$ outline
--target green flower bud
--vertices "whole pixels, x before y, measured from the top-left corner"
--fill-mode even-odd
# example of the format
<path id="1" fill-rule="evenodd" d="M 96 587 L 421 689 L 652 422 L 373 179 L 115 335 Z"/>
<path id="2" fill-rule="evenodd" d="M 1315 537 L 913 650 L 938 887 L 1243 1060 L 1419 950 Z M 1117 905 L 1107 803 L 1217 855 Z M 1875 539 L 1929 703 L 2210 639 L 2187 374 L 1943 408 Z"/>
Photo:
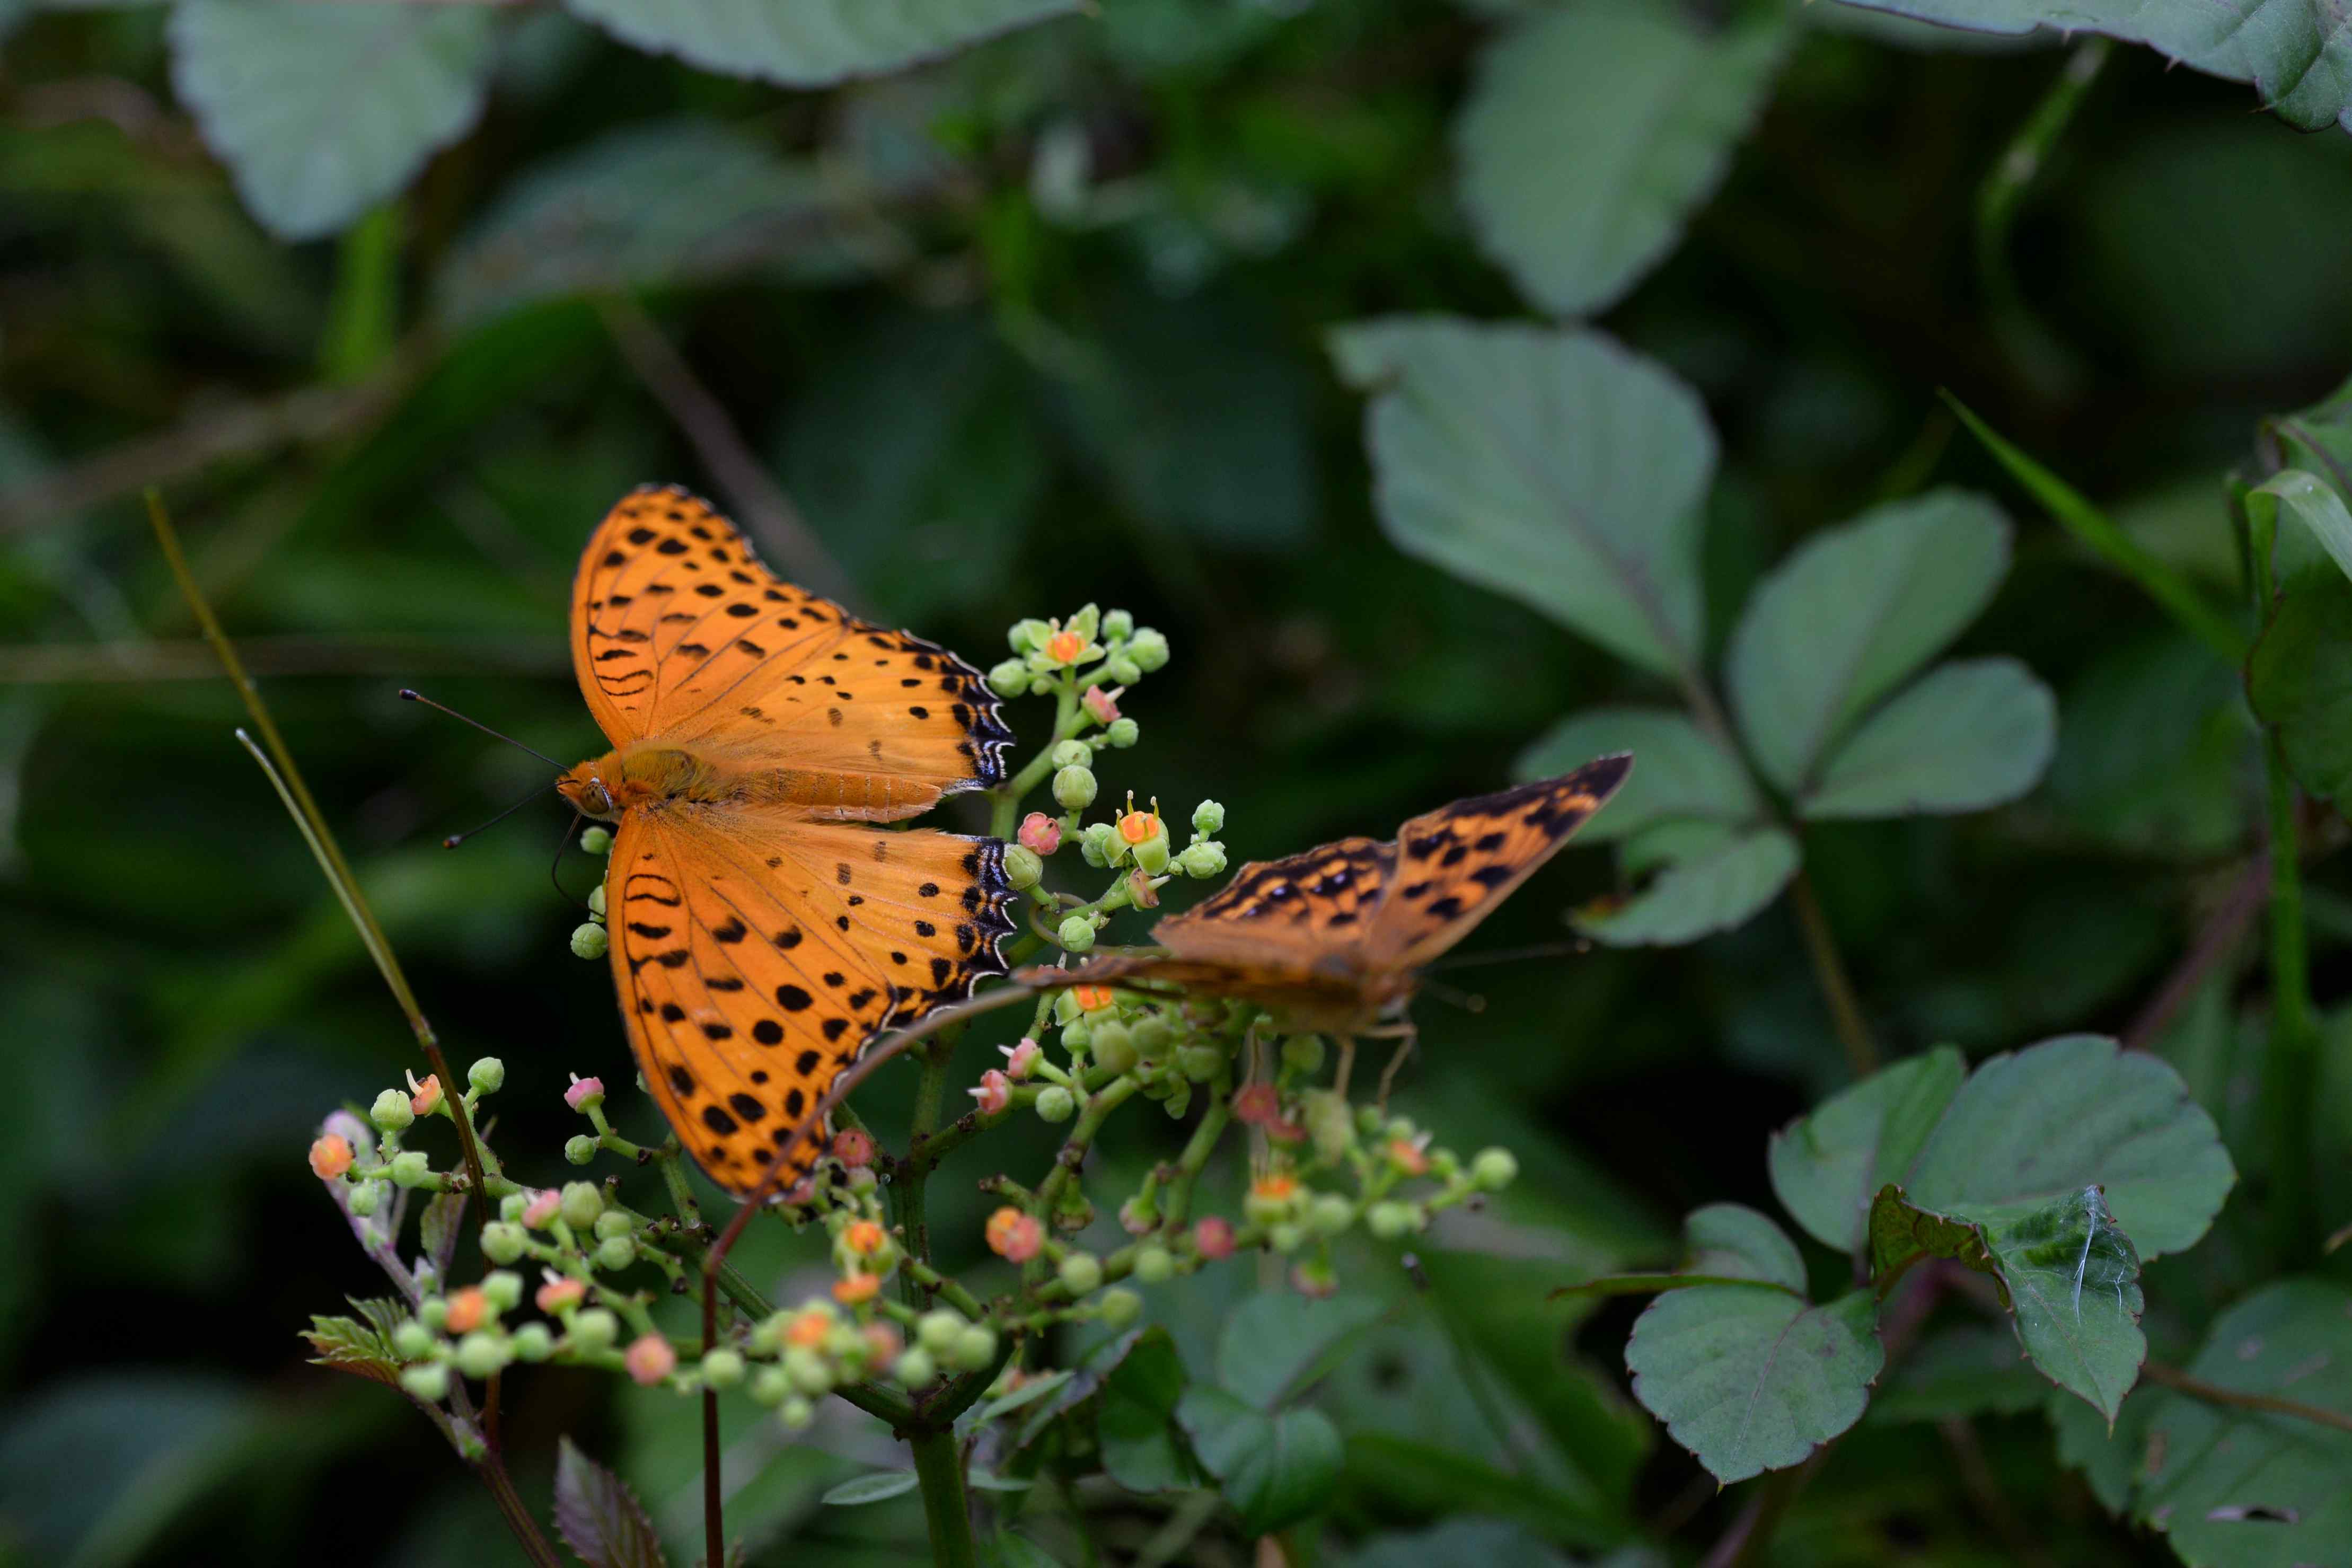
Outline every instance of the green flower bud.
<path id="1" fill-rule="evenodd" d="M 436 1343 L 436 1337 L 432 1331 L 417 1321 L 410 1318 L 397 1324 L 392 1334 L 392 1343 L 395 1353 L 404 1361 L 421 1360 L 431 1352 Z"/>
<path id="2" fill-rule="evenodd" d="M 1015 657 L 995 664 L 986 673 L 986 683 L 996 695 L 1008 699 L 1017 698 L 1026 693 L 1030 685 L 1030 672 L 1024 660 Z"/>
<path id="3" fill-rule="evenodd" d="M 583 832 L 580 841 L 581 847 L 585 851 L 593 855 L 604 855 L 608 853 L 612 843 L 612 832 L 601 825 L 592 825 Z"/>
<path id="4" fill-rule="evenodd" d="M 606 1238 L 599 1243 L 593 1255 L 597 1267 L 609 1271 L 625 1268 L 636 1259 L 636 1244 L 631 1237 L 624 1235 Z"/>
<path id="5" fill-rule="evenodd" d="M 1429 1155 L 1429 1174 L 1442 1182 L 1450 1182 L 1460 1173 L 1459 1158 L 1451 1150 L 1441 1148 L 1431 1152 Z"/>
<path id="6" fill-rule="evenodd" d="M 1050 764 L 1055 768 L 1089 766 L 1093 759 L 1092 748 L 1085 741 L 1073 739 L 1060 742 L 1053 748 L 1049 757 Z"/>
<path id="7" fill-rule="evenodd" d="M 730 1388 L 740 1383 L 745 1375 L 746 1364 L 740 1353 L 730 1348 L 721 1346 L 711 1349 L 704 1355 L 700 1363 L 700 1375 L 705 1386 L 717 1390 Z"/>
<path id="8" fill-rule="evenodd" d="M 519 1307 L 523 1298 L 524 1281 L 520 1275 L 509 1269 L 500 1268 L 486 1273 L 480 1287 L 486 1300 L 492 1308 L 500 1312 L 511 1311 Z"/>
<path id="9" fill-rule="evenodd" d="M 1164 1112 L 1172 1120 L 1181 1121 L 1188 1111 L 1192 1087 L 1191 1083 L 1179 1081 L 1168 1095 L 1163 1106 Z"/>
<path id="10" fill-rule="evenodd" d="M 782 1366 L 793 1389 L 803 1395 L 817 1396 L 830 1392 L 835 1383 L 834 1369 L 824 1357 L 807 1346 L 795 1346 L 786 1352 Z"/>
<path id="11" fill-rule="evenodd" d="M 480 1094 L 495 1093 L 504 1085 L 505 1070 L 502 1061 L 495 1058 L 483 1058 L 472 1063 L 468 1070 L 468 1080 L 471 1087 Z"/>
<path id="12" fill-rule="evenodd" d="M 1134 745 L 1139 738 L 1139 726 L 1134 718 L 1123 716 L 1114 720 L 1104 729 L 1103 739 L 1107 744 L 1115 749 L 1126 749 Z"/>
<path id="13" fill-rule="evenodd" d="M 428 1404 L 436 1404 L 446 1398 L 449 1391 L 450 1374 L 447 1366 L 438 1363 L 428 1363 L 405 1369 L 400 1376 L 403 1389 L 413 1396 Z"/>
<path id="14" fill-rule="evenodd" d="M 1192 817 L 1192 824 L 1196 835 L 1204 838 L 1213 837 L 1222 830 L 1225 821 L 1225 808 L 1217 800 L 1202 800 L 1196 807 Z"/>
<path id="15" fill-rule="evenodd" d="M 1065 765 L 1053 776 L 1052 792 L 1056 802 L 1066 810 L 1076 811 L 1085 808 L 1095 799 L 1097 792 L 1097 782 L 1090 768 L 1080 765 Z"/>
<path id="16" fill-rule="evenodd" d="M 499 1216 L 501 1221 L 511 1224 L 520 1222 L 527 1205 L 527 1199 L 520 1192 L 505 1194 L 500 1200 L 499 1206 Z"/>
<path id="17" fill-rule="evenodd" d="M 1148 876 L 1158 877 L 1167 872 L 1171 858 L 1170 842 L 1164 830 L 1131 847 L 1136 865 Z"/>
<path id="18" fill-rule="evenodd" d="M 749 1390 L 754 1402 L 765 1407 L 773 1408 L 782 1405 L 791 1394 L 791 1384 L 782 1368 L 777 1366 L 764 1366 L 753 1377 Z"/>
<path id="19" fill-rule="evenodd" d="M 1167 638 L 1154 628 L 1143 627 L 1137 629 L 1129 640 L 1128 653 L 1142 672 L 1152 672 L 1163 668 L 1168 661 L 1170 651 Z"/>
<path id="20" fill-rule="evenodd" d="M 1367 1227 L 1375 1237 L 1384 1241 L 1392 1241 L 1401 1238 L 1414 1228 L 1412 1212 L 1410 1206 L 1400 1203 L 1384 1201 L 1371 1205 L 1366 1215 Z"/>
<path id="21" fill-rule="evenodd" d="M 575 1231 L 589 1231 L 604 1211 L 604 1198 L 600 1188 L 594 1184 L 587 1182 L 574 1182 L 564 1184 L 560 1197 L 559 1215 Z"/>
<path id="22" fill-rule="evenodd" d="M 546 1323 L 535 1321 L 522 1325 L 513 1332 L 509 1341 L 509 1349 L 515 1359 L 528 1363 L 545 1362 L 553 1352 L 553 1334 Z"/>
<path id="23" fill-rule="evenodd" d="M 606 896 L 604 888 L 601 883 L 592 889 L 587 900 L 587 906 L 592 915 L 602 921 L 607 913 Z"/>
<path id="24" fill-rule="evenodd" d="M 911 1389 L 922 1387 L 935 1381 L 938 1375 L 937 1363 L 931 1352 L 919 1346 L 906 1351 L 899 1355 L 892 1368 L 892 1375 L 902 1386 Z"/>
<path id="25" fill-rule="evenodd" d="M 1057 1269 L 1057 1278 L 1074 1298 L 1085 1296 L 1098 1288 L 1102 1281 L 1102 1268 L 1099 1260 L 1090 1254 L 1080 1251 L 1072 1251 L 1064 1258 Z"/>
<path id="26" fill-rule="evenodd" d="M 1356 1123 L 1359 1132 L 1366 1138 L 1376 1136 L 1381 1131 L 1382 1124 L 1381 1113 L 1376 1106 L 1368 1103 L 1356 1111 Z"/>
<path id="27" fill-rule="evenodd" d="M 778 1408 L 778 1419 L 786 1429 L 796 1431 L 805 1428 L 812 1424 L 814 1415 L 814 1407 L 808 1399 L 794 1395 L 785 1399 Z"/>
<path id="28" fill-rule="evenodd" d="M 1390 1120 L 1383 1130 L 1386 1138 L 1392 1141 L 1410 1141 L 1413 1139 L 1418 1130 L 1409 1118 L 1399 1116 Z"/>
<path id="29" fill-rule="evenodd" d="M 596 1138 L 586 1134 L 576 1134 L 567 1139 L 563 1148 L 563 1156 L 567 1162 L 575 1165 L 583 1166 L 592 1163 L 599 1150 L 599 1143 Z"/>
<path id="30" fill-rule="evenodd" d="M 1092 1026 L 1091 1039 L 1092 1052 L 1097 1061 L 1115 1073 L 1127 1073 L 1137 1066 L 1140 1058 L 1129 1027 L 1114 1018 L 1108 1018 Z"/>
<path id="31" fill-rule="evenodd" d="M 1307 1217 L 1309 1227 L 1319 1234 L 1327 1236 L 1336 1235 L 1347 1229 L 1355 1217 L 1354 1205 L 1341 1194 L 1326 1193 L 1318 1195 L 1309 1204 Z"/>
<path id="32" fill-rule="evenodd" d="M 1049 1085 L 1041 1090 L 1035 1101 L 1035 1110 L 1041 1119 L 1050 1123 L 1058 1123 L 1068 1120 L 1075 1111 L 1075 1101 L 1070 1090 L 1058 1085 Z"/>
<path id="33" fill-rule="evenodd" d="M 1281 1047 L 1281 1064 L 1286 1070 L 1301 1075 L 1311 1075 L 1320 1070 L 1326 1059 L 1326 1043 L 1319 1035 L 1298 1035 L 1286 1037 Z"/>
<path id="34" fill-rule="evenodd" d="M 958 1313 L 943 1308 L 922 1314 L 916 1324 L 915 1336 L 918 1344 L 938 1355 L 945 1355 L 952 1347 L 966 1321 Z"/>
<path id="35" fill-rule="evenodd" d="M 1180 1047 L 1176 1053 L 1175 1066 L 1189 1082 L 1205 1083 L 1216 1076 L 1225 1058 L 1223 1053 L 1214 1046 L 1195 1043 Z"/>
<path id="36" fill-rule="evenodd" d="M 1095 942 L 1096 930 L 1091 919 L 1087 915 L 1074 913 L 1064 920 L 1058 927 L 1057 935 L 1061 947 L 1073 953 L 1083 953 L 1090 950 Z"/>
<path id="37" fill-rule="evenodd" d="M 1302 1097 L 1304 1123 L 1319 1158 L 1335 1163 L 1344 1160 L 1354 1143 L 1353 1119 L 1345 1099 L 1328 1089 L 1310 1090 Z"/>
<path id="38" fill-rule="evenodd" d="M 1084 1011 L 1076 998 L 1074 990 L 1065 989 L 1057 994 L 1054 1001 L 1053 1014 L 1055 1024 L 1066 1026 L 1081 1018 Z"/>
<path id="39" fill-rule="evenodd" d="M 428 1157 L 423 1151 L 402 1151 L 391 1161 L 390 1174 L 394 1184 L 404 1188 L 414 1189 L 431 1178 L 432 1173 Z"/>
<path id="40" fill-rule="evenodd" d="M 1105 673 L 1113 683 L 1122 687 L 1131 686 L 1141 680 L 1143 671 L 1130 653 L 1122 652 L 1112 656 L 1106 663 Z"/>
<path id="41" fill-rule="evenodd" d="M 413 1124 L 415 1116 L 410 1095 L 399 1089 L 387 1089 L 380 1093 L 371 1107 L 370 1119 L 378 1128 L 386 1132 L 398 1132 Z"/>
<path id="42" fill-rule="evenodd" d="M 508 1360 L 506 1352 L 498 1336 L 487 1331 L 478 1330 L 465 1335 L 457 1345 L 455 1355 L 456 1365 L 466 1376 L 478 1380 L 487 1378 L 502 1370 Z"/>
<path id="43" fill-rule="evenodd" d="M 445 1298 L 436 1296 L 427 1298 L 420 1303 L 416 1320 L 432 1331 L 438 1333 L 445 1325 L 448 1304 Z"/>
<path id="44" fill-rule="evenodd" d="M 352 1214 L 363 1218 L 372 1216 L 377 1213 L 383 1199 L 385 1184 L 383 1181 L 370 1180 L 353 1184 L 345 1200 Z"/>
<path id="45" fill-rule="evenodd" d="M 583 1352 L 593 1352 L 609 1349 L 616 1341 L 620 1326 L 615 1315 L 604 1308 L 591 1308 L 574 1311 L 569 1321 L 566 1338 Z"/>
<path id="46" fill-rule="evenodd" d="M 1471 1177 L 1480 1187 L 1489 1191 L 1498 1190 L 1508 1185 L 1517 1175 L 1517 1163 L 1515 1157 L 1507 1150 L 1496 1147 L 1481 1151 L 1472 1161 Z"/>
<path id="47" fill-rule="evenodd" d="M 1102 616 L 1097 605 L 1089 602 L 1070 617 L 1064 628 L 1078 637 L 1082 641 L 1092 642 L 1101 628 Z"/>
<path id="48" fill-rule="evenodd" d="M 1053 633 L 1053 628 L 1046 621 L 1032 617 L 1018 621 L 1008 632 L 1008 642 L 1013 653 L 1025 654 L 1041 649 Z"/>
<path id="49" fill-rule="evenodd" d="M 1286 1222 L 1271 1226 L 1268 1233 L 1269 1245 L 1277 1252 L 1286 1254 L 1296 1251 L 1306 1240 L 1306 1231 L 1297 1224 Z"/>
<path id="50" fill-rule="evenodd" d="M 1107 639 L 1123 640 L 1133 635 L 1134 622 L 1131 613 L 1123 609 L 1112 609 L 1102 613 L 1098 634 Z"/>
<path id="51" fill-rule="evenodd" d="M 997 1337 L 992 1330 L 982 1324 L 967 1324 L 960 1328 L 953 1343 L 945 1353 L 948 1363 L 958 1371 L 975 1372 L 984 1369 L 993 1362 L 997 1348 Z"/>
<path id="52" fill-rule="evenodd" d="M 1065 1050 L 1074 1055 L 1087 1051 L 1092 1045 L 1092 1026 L 1083 1019 L 1064 1026 L 1061 1038 Z"/>
<path id="53" fill-rule="evenodd" d="M 598 1241 L 633 1235 L 635 1223 L 629 1215 L 616 1210 L 606 1210 L 598 1215 L 593 1222 L 593 1234 Z"/>
<path id="54" fill-rule="evenodd" d="M 576 957 L 587 960 L 600 959 L 606 955 L 609 946 L 609 934 L 604 926 L 592 921 L 581 924 L 574 929 L 570 939 L 571 950 Z"/>
<path id="55" fill-rule="evenodd" d="M 1188 877 L 1203 879 L 1222 875 L 1227 864 L 1223 846 L 1214 841 L 1205 840 L 1190 846 L 1175 858 L 1175 862 Z"/>
<path id="56" fill-rule="evenodd" d="M 1103 868 L 1117 865 L 1126 858 L 1128 847 L 1112 824 L 1105 822 L 1088 825 L 1080 835 L 1081 852 L 1089 866 Z"/>
<path id="57" fill-rule="evenodd" d="M 1114 1287 L 1104 1291 L 1099 1300 L 1098 1310 L 1101 1321 L 1106 1327 L 1115 1331 L 1121 1330 L 1132 1324 L 1141 1314 L 1143 1307 L 1142 1298 L 1134 1290 L 1122 1287 Z"/>
<path id="58" fill-rule="evenodd" d="M 1003 853 L 1002 867 L 1006 882 L 1015 890 L 1025 890 L 1036 885 L 1042 878 L 1042 858 L 1034 851 L 1018 844 L 1008 846 Z"/>

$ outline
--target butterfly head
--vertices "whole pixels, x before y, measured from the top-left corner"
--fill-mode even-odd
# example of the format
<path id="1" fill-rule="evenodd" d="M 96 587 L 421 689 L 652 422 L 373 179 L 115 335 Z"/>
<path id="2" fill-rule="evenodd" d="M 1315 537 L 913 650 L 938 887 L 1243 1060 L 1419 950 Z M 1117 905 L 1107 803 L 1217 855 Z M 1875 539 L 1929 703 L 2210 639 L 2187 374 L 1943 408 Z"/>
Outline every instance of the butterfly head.
<path id="1" fill-rule="evenodd" d="M 621 812 L 613 790 L 605 781 L 605 758 L 580 763 L 559 779 L 556 786 L 560 795 L 584 816 L 602 821 L 616 821 Z"/>

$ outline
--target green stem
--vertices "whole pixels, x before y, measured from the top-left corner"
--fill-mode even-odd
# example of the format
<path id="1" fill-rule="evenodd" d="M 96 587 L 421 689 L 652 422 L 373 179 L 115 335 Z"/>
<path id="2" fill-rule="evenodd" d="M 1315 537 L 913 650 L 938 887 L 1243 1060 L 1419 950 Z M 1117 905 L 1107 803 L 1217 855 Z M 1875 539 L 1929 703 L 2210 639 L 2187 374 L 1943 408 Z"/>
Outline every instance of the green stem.
<path id="1" fill-rule="evenodd" d="M 1832 1014 L 1833 1025 L 1856 1078 L 1867 1077 L 1878 1065 L 1876 1049 L 1832 932 L 1806 870 L 1800 868 L 1791 884 L 1790 894 L 1814 973 Z"/>
<path id="2" fill-rule="evenodd" d="M 1055 718 L 1050 740 L 1013 778 L 992 791 L 992 836 L 1004 840 L 1013 837 L 1020 806 L 1024 799 L 1053 773 L 1051 758 L 1055 747 L 1076 733 L 1082 717 L 1076 682 L 1066 675 L 1056 694 Z"/>
<path id="3" fill-rule="evenodd" d="M 909 1155 L 896 1163 L 897 1180 L 892 1188 L 908 1258 L 928 1264 L 930 1255 L 925 1199 L 928 1178 L 933 1161 L 920 1152 L 938 1129 L 951 1046 L 945 1038 L 929 1042 L 920 1053 L 920 1069 L 908 1139 Z M 900 1268 L 897 1281 L 901 1298 L 911 1308 L 927 1304 L 922 1284 L 908 1268 Z"/>
<path id="4" fill-rule="evenodd" d="M 908 1435 L 937 1568 L 978 1568 L 979 1559 L 971 1529 L 960 1450 L 950 1426 L 928 1426 Z"/>
<path id="5" fill-rule="evenodd" d="M 2312 1119 L 2315 1112 L 2319 1030 L 2309 983 L 2307 941 L 2302 904 L 2296 789 L 2288 772 L 2282 742 L 2274 730 L 2267 736 L 2265 752 L 2271 865 L 2269 961 L 2273 1015 L 2269 1047 L 2264 1059 L 2264 1100 L 2273 1167 L 2272 1241 L 2279 1259 L 2288 1267 L 2305 1259 L 2315 1233 L 2312 1205 Z"/>
<path id="6" fill-rule="evenodd" d="M 1177 1163 L 1175 1178 L 1164 1185 L 1158 1204 L 1164 1230 L 1171 1234 L 1180 1231 L 1187 1222 L 1192 1196 L 1198 1177 L 1203 1169 L 1231 1117 L 1230 1083 L 1221 1078 L 1215 1084 L 1210 1101 Z"/>

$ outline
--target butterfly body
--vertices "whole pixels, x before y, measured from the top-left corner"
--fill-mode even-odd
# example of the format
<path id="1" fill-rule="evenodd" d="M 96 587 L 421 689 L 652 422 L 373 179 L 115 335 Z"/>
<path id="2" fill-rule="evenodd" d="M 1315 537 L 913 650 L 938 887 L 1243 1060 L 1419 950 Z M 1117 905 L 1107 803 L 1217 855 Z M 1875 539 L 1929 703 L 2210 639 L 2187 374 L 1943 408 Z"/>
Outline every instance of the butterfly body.
<path id="1" fill-rule="evenodd" d="M 950 794 L 1002 782 L 1007 732 L 977 672 L 934 643 L 867 623 L 773 576 L 728 521 L 683 490 L 644 488 L 624 500 L 591 536 L 573 589 L 572 644 L 579 685 L 613 749 L 560 777 L 557 790 L 583 815 L 615 825 L 604 886 L 611 964 L 628 1034 L 646 1085 L 683 1142 L 714 1181 L 737 1193 L 756 1185 L 780 1160 L 794 1176 L 812 1165 L 824 1138 L 793 1146 L 791 1131 L 877 1035 L 966 994 L 978 976 L 1004 972 L 997 948 L 1014 925 L 1000 842 L 924 828 L 888 829 Z"/>
<path id="2" fill-rule="evenodd" d="M 1289 1030 L 1353 1036 L 1377 1032 L 1399 1016 L 1411 1000 L 1423 968 L 1457 943 L 1605 803 L 1630 771 L 1632 758 L 1622 754 L 1599 759 L 1563 776 L 1456 802 L 1408 821 L 1392 842 L 1350 837 L 1275 861 L 1247 863 L 1221 891 L 1192 910 L 1161 921 L 1152 934 L 1162 951 L 1100 957 L 1073 971 L 1029 970 L 1020 977 L 1036 984 L 1139 981 L 1256 1003 Z"/>

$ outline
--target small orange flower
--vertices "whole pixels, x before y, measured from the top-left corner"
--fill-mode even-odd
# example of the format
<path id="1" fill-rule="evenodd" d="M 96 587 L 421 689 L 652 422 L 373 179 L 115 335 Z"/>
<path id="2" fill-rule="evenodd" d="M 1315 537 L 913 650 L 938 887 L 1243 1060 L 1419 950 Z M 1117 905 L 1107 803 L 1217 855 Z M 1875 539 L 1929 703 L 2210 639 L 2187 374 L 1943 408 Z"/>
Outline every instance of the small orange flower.
<path id="1" fill-rule="evenodd" d="M 836 1280 L 831 1289 L 835 1298 L 845 1305 L 856 1305 L 873 1300 L 878 1292 L 880 1286 L 879 1277 L 870 1273 L 856 1273 Z"/>
<path id="2" fill-rule="evenodd" d="M 987 1222 L 985 1235 L 990 1248 L 1011 1261 L 1023 1262 L 1036 1256 L 1042 1247 L 1043 1235 L 1037 1220 L 1007 1205 L 996 1210 Z"/>
<path id="3" fill-rule="evenodd" d="M 327 1133 L 315 1140 L 309 1152 L 309 1163 L 315 1175 L 322 1180 L 332 1181 L 341 1179 L 352 1164 L 353 1153 L 350 1142 L 341 1134 Z"/>
<path id="4" fill-rule="evenodd" d="M 887 1234 L 878 1223 L 867 1219 L 851 1222 L 843 1231 L 843 1242 L 847 1250 L 858 1257 L 872 1257 L 887 1245 Z"/>
<path id="5" fill-rule="evenodd" d="M 552 1316 L 578 1304 L 584 1299 L 586 1287 L 577 1279 L 551 1277 L 535 1294 L 535 1304 L 541 1312 Z"/>
<path id="6" fill-rule="evenodd" d="M 1163 834 L 1164 829 L 1157 813 L 1131 810 L 1119 816 L 1117 826 L 1122 839 L 1129 845 L 1139 845 Z"/>
<path id="7" fill-rule="evenodd" d="M 787 1325 L 784 1335 L 787 1345 L 812 1349 L 822 1344 L 834 1325 L 835 1320 L 825 1311 L 812 1309 L 799 1313 Z"/>
<path id="8" fill-rule="evenodd" d="M 1086 641 L 1074 632 L 1064 631 L 1055 634 L 1047 640 L 1045 650 L 1049 658 L 1059 663 L 1069 664 L 1076 662 L 1084 653 L 1087 646 Z"/>
<path id="9" fill-rule="evenodd" d="M 1399 1138 L 1390 1141 L 1386 1150 L 1387 1158 L 1392 1165 L 1404 1174 L 1413 1176 L 1425 1174 L 1430 1165 L 1422 1141 Z"/>
<path id="10" fill-rule="evenodd" d="M 1296 1194 L 1298 1189 L 1298 1184 L 1295 1176 L 1286 1172 L 1273 1172 L 1255 1181 L 1252 1187 L 1253 1195 L 1268 1202 L 1278 1203 L 1286 1202 Z"/>
<path id="11" fill-rule="evenodd" d="M 437 1076 L 430 1076 L 420 1085 L 412 1071 L 406 1075 L 411 1091 L 411 1105 L 413 1113 L 419 1118 L 430 1115 L 440 1106 L 442 1099 L 441 1081 Z"/>
<path id="12" fill-rule="evenodd" d="M 667 1341 L 657 1334 L 646 1334 L 633 1342 L 625 1352 L 625 1364 L 629 1374 L 638 1384 L 650 1386 L 664 1381 L 675 1369 L 677 1363 L 676 1352 Z"/>
<path id="13" fill-rule="evenodd" d="M 1113 992 L 1106 985 L 1080 984 L 1072 988 L 1072 994 L 1082 1011 L 1091 1012 L 1110 1006 L 1114 1000 Z"/>
<path id="14" fill-rule="evenodd" d="M 463 1334 L 481 1326 L 489 1317 L 489 1307 L 484 1292 L 478 1288 L 468 1286 L 454 1291 L 447 1296 L 446 1327 L 452 1334 Z"/>

